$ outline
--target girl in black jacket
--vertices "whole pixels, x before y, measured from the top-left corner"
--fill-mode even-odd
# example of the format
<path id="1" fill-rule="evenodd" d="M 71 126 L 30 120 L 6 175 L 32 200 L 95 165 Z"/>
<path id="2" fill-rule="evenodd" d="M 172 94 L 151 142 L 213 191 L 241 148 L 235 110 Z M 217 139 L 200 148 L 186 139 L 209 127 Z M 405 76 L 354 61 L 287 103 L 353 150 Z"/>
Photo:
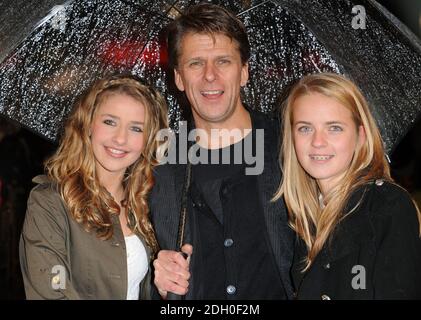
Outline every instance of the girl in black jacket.
<path id="1" fill-rule="evenodd" d="M 316 74 L 305 77 L 294 87 L 285 104 L 283 119 L 283 143 L 281 154 L 284 177 L 274 198 L 284 197 L 289 213 L 290 224 L 297 234 L 292 276 L 297 299 L 421 299 L 421 266 L 420 211 L 405 190 L 395 184 L 392 180 L 388 163 L 385 158 L 381 136 L 364 98 L 358 88 L 351 82 L 342 76 L 334 74 Z"/>

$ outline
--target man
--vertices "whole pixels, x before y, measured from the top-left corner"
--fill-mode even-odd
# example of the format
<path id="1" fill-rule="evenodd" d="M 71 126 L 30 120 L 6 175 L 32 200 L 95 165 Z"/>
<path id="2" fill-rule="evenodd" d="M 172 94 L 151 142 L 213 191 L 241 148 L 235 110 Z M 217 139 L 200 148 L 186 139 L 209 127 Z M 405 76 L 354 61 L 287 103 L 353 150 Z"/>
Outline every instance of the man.
<path id="1" fill-rule="evenodd" d="M 245 28 L 233 14 L 223 8 L 209 4 L 202 4 L 190 8 L 187 12 L 176 19 L 169 29 L 168 44 L 170 63 L 174 70 L 176 87 L 185 93 L 190 104 L 195 127 L 204 134 L 197 143 L 199 150 L 212 164 L 200 163 L 191 165 L 190 186 L 187 199 L 187 221 L 182 251 L 188 255 L 187 260 L 178 252 L 176 246 L 182 194 L 186 179 L 187 164 L 168 164 L 159 167 L 156 172 L 156 182 L 151 198 L 151 213 L 158 241 L 162 249 L 154 262 L 155 272 L 155 284 L 162 298 L 166 298 L 169 291 L 184 296 L 188 299 L 289 299 L 292 293 L 289 273 L 292 257 L 292 234 L 287 224 L 287 214 L 282 201 L 270 202 L 280 180 L 280 172 L 277 159 L 278 139 L 277 124 L 259 113 L 247 110 L 240 99 L 240 89 L 247 84 L 250 48 Z M 256 174 L 246 174 L 250 168 L 244 156 L 251 144 L 253 152 L 264 149 L 262 170 Z M 214 132 L 241 132 L 228 137 L 215 135 Z M 231 156 L 228 163 L 222 162 L 220 155 L 226 152 Z M 241 150 L 245 148 L 239 162 L 235 150 Z M 213 159 L 220 159 L 219 164 L 214 164 Z"/>

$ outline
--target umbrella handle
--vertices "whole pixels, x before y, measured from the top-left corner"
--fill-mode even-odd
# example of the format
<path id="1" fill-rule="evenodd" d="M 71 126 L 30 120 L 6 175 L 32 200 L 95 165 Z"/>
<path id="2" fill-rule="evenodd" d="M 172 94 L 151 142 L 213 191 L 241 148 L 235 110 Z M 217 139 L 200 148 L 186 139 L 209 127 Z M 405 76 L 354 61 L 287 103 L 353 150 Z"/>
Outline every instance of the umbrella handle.
<path id="1" fill-rule="evenodd" d="M 167 300 L 172 300 L 170 301 L 177 300 L 184 300 L 185 298 L 185 296 L 183 295 L 179 295 L 172 292 L 168 292 L 167 295 L 166 301 Z"/>
<path id="2" fill-rule="evenodd" d="M 190 162 L 188 162 L 186 169 L 185 181 L 184 182 L 181 203 L 180 217 L 178 229 L 177 243 L 178 251 L 186 260 L 188 255 L 181 251 L 182 246 L 184 241 L 184 233 L 186 220 L 187 210 L 187 202 L 188 194 L 190 189 L 191 179 L 192 168 Z M 172 292 L 168 292 L 166 300 L 184 300 L 186 295 L 179 295 Z"/>
<path id="3" fill-rule="evenodd" d="M 168 292 L 167 295 L 166 300 L 185 300 L 185 295 L 179 295 L 172 292 Z M 179 251 L 179 253 L 185 258 L 183 259 L 187 259 L 188 255 L 186 253 Z"/>

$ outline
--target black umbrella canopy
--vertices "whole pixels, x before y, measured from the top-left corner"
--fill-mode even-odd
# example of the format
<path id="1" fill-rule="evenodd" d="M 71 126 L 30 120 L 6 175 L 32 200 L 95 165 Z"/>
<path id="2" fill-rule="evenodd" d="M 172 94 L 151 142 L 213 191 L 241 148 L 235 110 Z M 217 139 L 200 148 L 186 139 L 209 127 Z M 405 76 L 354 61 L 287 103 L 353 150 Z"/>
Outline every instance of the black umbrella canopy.
<path id="1" fill-rule="evenodd" d="M 161 27 L 170 20 L 162 21 L 160 6 L 147 3 L 144 8 L 128 1 L 68 1 L 62 5 L 53 7 L 51 11 L 19 46 L 9 54 L 0 66 L 1 91 L 0 96 L 0 110 L 3 114 L 51 140 L 55 140 L 65 117 L 71 109 L 77 96 L 95 80 L 109 73 L 129 71 L 146 77 L 151 83 L 159 84 L 160 80 L 165 78 L 159 64 L 160 57 L 155 55 L 160 54 L 158 34 Z"/>
<path id="2" fill-rule="evenodd" d="M 172 19 L 193 2 L 182 1 L 162 1 L 155 2 L 143 1 L 80 1 L 68 1 L 61 7 L 56 7 L 38 26 L 4 61 L 0 66 L 1 91 L 0 96 L 0 111 L 10 118 L 14 119 L 51 140 L 55 140 L 63 121 L 70 110 L 76 97 L 94 80 L 108 73 L 129 71 L 142 77 L 152 84 L 160 88 L 167 98 L 170 108 L 171 123 L 175 125 L 180 116 L 178 101 L 172 93 L 166 71 L 166 54 L 161 35 L 161 31 Z M 251 63 L 252 78 L 245 92 L 245 99 L 250 106 L 266 111 L 272 108 L 280 89 L 290 81 L 306 73 L 316 71 L 320 68 L 324 70 L 338 71 L 336 64 L 312 35 L 303 28 L 299 22 L 276 4 L 269 2 L 263 4 L 259 1 L 243 3 L 236 1 L 219 2 L 239 14 L 249 27 L 254 54 Z M 320 58 L 319 67 L 305 61 L 310 49 Z M 279 16 L 273 19 L 274 11 Z M 272 39 L 268 44 L 266 38 Z"/>
<path id="3" fill-rule="evenodd" d="M 344 73 L 356 82 L 367 98 L 373 114 L 377 120 L 386 148 L 386 152 L 390 155 L 393 150 L 420 116 L 421 106 L 421 42 L 412 32 L 395 17 L 378 3 L 372 0 L 351 1 L 347 0 L 336 1 L 332 0 L 321 1 L 311 0 L 277 0 L 279 4 L 293 15 L 298 16 L 301 22 L 309 29 L 328 51 Z M 352 11 L 357 6 L 363 7 L 366 15 L 365 29 L 361 28 L 354 29 L 352 21 L 361 11 Z"/>
<path id="4" fill-rule="evenodd" d="M 12 1 L 2 0 L 0 4 L 0 61 L 2 61 L 10 51 L 16 47 L 33 30 L 35 25 L 41 21 L 49 12 L 54 6 L 64 4 L 66 0 L 16 0 Z"/>
<path id="5" fill-rule="evenodd" d="M 210 1 L 226 7 L 235 12 L 247 27 L 252 48 L 252 56 L 250 62 L 250 80 L 243 93 L 244 100 L 251 107 L 267 112 L 275 109 L 278 98 L 285 88 L 305 74 L 324 71 L 330 71 L 345 74 L 355 80 L 368 98 L 382 133 L 389 153 L 416 118 L 421 104 L 420 76 L 421 72 L 421 51 L 418 39 L 410 33 L 394 18 L 375 2 L 370 0 L 348 1 L 319 0 L 259 1 L 255 0 L 227 1 Z M 0 52 L 5 58 L 0 65 L 0 113 L 20 123 L 50 140 L 56 139 L 65 118 L 78 95 L 94 80 L 112 72 L 130 72 L 141 77 L 164 92 L 170 107 L 170 122 L 174 127 L 180 118 L 180 102 L 166 67 L 167 59 L 162 30 L 175 16 L 197 1 L 127 1 L 80 0 L 65 2 L 45 16 L 39 24 L 26 36 L 27 26 L 22 23 L 15 31 L 20 34 L 5 40 L 2 34 L 0 39 L 7 42 Z M 355 15 L 351 11 L 356 4 L 364 6 L 367 14 L 366 29 L 354 29 L 351 22 Z M 52 1 L 45 1 L 37 7 L 45 9 L 52 6 Z M 25 39 L 18 45 L 12 43 L 17 39 Z M 2 10 L 0 21 L 6 20 Z"/>

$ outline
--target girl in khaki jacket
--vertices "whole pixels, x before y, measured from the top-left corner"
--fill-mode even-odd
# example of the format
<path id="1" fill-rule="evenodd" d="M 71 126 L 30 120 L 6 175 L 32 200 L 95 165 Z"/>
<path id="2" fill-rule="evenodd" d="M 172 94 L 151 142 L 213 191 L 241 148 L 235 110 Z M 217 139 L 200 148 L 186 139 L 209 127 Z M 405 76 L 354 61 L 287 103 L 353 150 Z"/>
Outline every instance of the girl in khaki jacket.
<path id="1" fill-rule="evenodd" d="M 153 185 L 152 169 L 158 162 L 159 155 L 165 150 L 165 146 L 155 138 L 159 130 L 167 127 L 167 109 L 165 101 L 156 91 L 144 85 L 137 79 L 131 76 L 120 75 L 106 78 L 95 83 L 80 100 L 67 122 L 64 135 L 57 151 L 46 163 L 47 176 L 38 176 L 33 181 L 39 184 L 31 191 L 20 243 L 20 260 L 27 299 L 148 299 L 150 294 L 150 261 L 158 246 L 148 215 L 147 197 Z"/>

